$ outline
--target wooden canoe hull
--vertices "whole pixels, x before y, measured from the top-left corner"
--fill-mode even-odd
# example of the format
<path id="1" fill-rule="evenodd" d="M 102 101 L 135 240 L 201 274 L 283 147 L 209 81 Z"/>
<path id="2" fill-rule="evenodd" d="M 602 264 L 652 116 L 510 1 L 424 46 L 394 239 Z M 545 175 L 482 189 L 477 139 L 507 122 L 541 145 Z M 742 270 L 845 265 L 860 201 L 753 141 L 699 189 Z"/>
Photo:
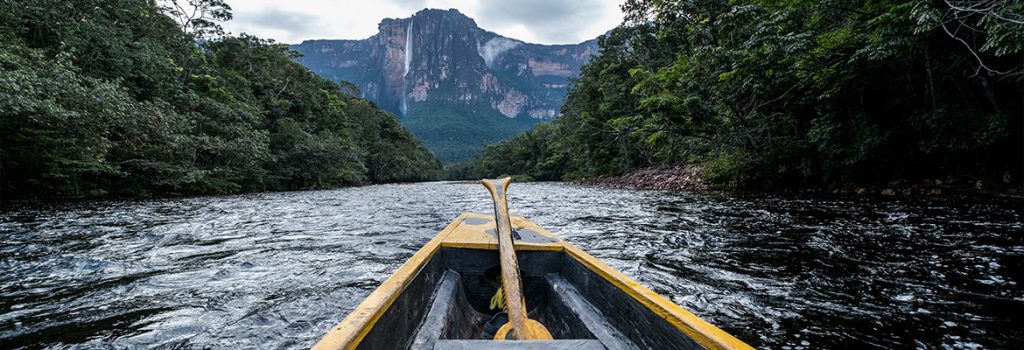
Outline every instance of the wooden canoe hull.
<path id="1" fill-rule="evenodd" d="M 513 216 L 512 222 L 517 238 L 515 243 L 530 317 L 544 324 L 554 337 L 554 341 L 492 341 L 479 339 L 484 325 L 494 312 L 488 311 L 488 304 L 499 285 L 488 272 L 499 266 L 498 247 L 493 216 L 465 212 L 433 238 L 315 345 L 313 349 L 467 349 L 484 348 L 533 349 L 751 349 L 748 345 L 678 306 L 526 219 Z"/>

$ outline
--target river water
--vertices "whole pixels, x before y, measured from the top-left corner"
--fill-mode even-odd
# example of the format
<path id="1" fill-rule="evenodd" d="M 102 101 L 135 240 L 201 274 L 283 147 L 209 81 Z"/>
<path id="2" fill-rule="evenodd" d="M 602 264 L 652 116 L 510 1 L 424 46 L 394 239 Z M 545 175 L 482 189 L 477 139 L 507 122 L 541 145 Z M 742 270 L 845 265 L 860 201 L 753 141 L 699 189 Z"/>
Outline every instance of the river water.
<path id="1" fill-rule="evenodd" d="M 649 287 L 758 348 L 1016 348 L 1024 344 L 1024 222 L 1019 202 L 981 202 L 968 200 L 844 199 L 635 191 L 585 187 L 556 183 L 513 184 L 509 194 L 513 214 L 526 216 Z M 423 183 L 361 187 L 336 190 L 4 208 L 0 218 L 0 348 L 222 348 L 226 347 L 307 348 L 438 231 L 463 211 L 490 212 L 490 199 L 482 185 L 464 183 Z"/>

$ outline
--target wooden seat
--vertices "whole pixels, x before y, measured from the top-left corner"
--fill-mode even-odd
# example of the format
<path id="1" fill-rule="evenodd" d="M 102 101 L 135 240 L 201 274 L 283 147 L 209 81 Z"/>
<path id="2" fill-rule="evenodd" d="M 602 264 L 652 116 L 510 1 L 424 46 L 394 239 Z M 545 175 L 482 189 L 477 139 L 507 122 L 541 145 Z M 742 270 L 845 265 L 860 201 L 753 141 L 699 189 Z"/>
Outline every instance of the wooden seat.
<path id="1" fill-rule="evenodd" d="M 604 350 L 606 349 L 601 342 L 595 339 L 575 339 L 571 340 L 513 340 L 499 341 L 477 340 L 439 340 L 435 343 L 434 350 L 471 350 L 484 349 L 507 350 Z"/>

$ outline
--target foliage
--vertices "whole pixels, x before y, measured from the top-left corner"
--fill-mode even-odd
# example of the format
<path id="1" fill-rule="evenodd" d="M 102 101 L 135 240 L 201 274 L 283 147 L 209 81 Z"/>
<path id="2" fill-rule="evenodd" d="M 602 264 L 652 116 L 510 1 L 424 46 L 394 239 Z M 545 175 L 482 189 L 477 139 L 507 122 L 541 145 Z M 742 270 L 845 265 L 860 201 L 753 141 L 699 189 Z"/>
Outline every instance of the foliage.
<path id="1" fill-rule="evenodd" d="M 602 54 L 587 65 L 569 95 L 558 121 L 553 144 L 528 147 L 554 149 L 547 160 L 516 152 L 484 152 L 478 163 L 523 165 L 515 169 L 478 167 L 490 176 L 495 172 L 535 174 L 529 164 L 557 162 L 566 179 L 621 173 L 635 167 L 657 164 L 690 163 L 705 165 L 716 184 L 760 188 L 819 186 L 960 175 L 997 178 L 1009 171 L 1019 180 L 1022 168 L 1021 128 L 1024 59 L 1020 44 L 1024 27 L 1019 21 L 1020 2 L 988 1 L 989 7 L 956 7 L 957 1 L 837 1 L 809 2 L 797 0 L 628 0 L 624 6 L 627 22 L 602 39 Z M 529 133 L 497 147 L 529 142 Z"/>
<path id="2" fill-rule="evenodd" d="M 139 196 L 321 188 L 376 182 L 432 179 L 440 174 L 440 163 L 390 115 L 293 62 L 294 54 L 284 45 L 246 35 L 235 37 L 212 37 L 196 42 L 197 33 L 186 33 L 152 2 L 114 0 L 39 1 L 38 0 L 0 1 L 0 189 L 4 198 L 74 198 L 110 195 Z"/>
<path id="3" fill-rule="evenodd" d="M 408 113 L 402 119 L 402 124 L 428 147 L 441 160 L 447 162 L 468 160 L 482 150 L 484 145 L 510 138 L 521 132 L 528 130 L 538 122 L 535 118 L 509 118 L 488 107 L 470 106 L 441 101 L 429 100 L 410 104 Z"/>
<path id="4" fill-rule="evenodd" d="M 185 32 L 200 38 L 223 35 L 225 34 L 222 27 L 217 23 L 232 20 L 231 7 L 222 0 L 159 0 L 159 6 L 160 10 L 175 20 L 181 29 Z"/>
<path id="5" fill-rule="evenodd" d="M 557 127 L 549 123 L 543 123 L 516 137 L 486 147 L 478 161 L 459 163 L 449 166 L 447 178 L 456 179 L 478 179 L 484 177 L 496 177 L 513 176 L 520 180 L 524 179 L 546 181 L 559 180 L 565 169 L 561 169 L 562 161 L 559 145 L 559 136 Z"/>

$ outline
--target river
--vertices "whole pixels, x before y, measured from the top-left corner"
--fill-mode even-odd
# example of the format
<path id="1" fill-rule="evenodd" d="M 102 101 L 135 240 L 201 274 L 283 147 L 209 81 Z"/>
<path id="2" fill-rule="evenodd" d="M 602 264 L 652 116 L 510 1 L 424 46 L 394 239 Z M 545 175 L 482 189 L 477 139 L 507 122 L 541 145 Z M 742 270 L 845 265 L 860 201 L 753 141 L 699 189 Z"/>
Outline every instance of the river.
<path id="1" fill-rule="evenodd" d="M 827 198 L 634 191 L 548 183 L 513 184 L 509 192 L 512 214 L 524 215 L 689 310 L 756 347 L 782 349 L 827 348 L 1015 348 L 1024 342 L 1024 223 L 1019 202 L 948 199 Z M 482 185 L 465 183 L 418 183 L 313 191 L 134 201 L 117 201 L 8 207 L 0 215 L 0 348 L 133 348 L 142 347 L 201 348 L 251 347 L 271 349 L 309 347 L 439 230 L 463 211 L 491 212 L 490 199 Z"/>

